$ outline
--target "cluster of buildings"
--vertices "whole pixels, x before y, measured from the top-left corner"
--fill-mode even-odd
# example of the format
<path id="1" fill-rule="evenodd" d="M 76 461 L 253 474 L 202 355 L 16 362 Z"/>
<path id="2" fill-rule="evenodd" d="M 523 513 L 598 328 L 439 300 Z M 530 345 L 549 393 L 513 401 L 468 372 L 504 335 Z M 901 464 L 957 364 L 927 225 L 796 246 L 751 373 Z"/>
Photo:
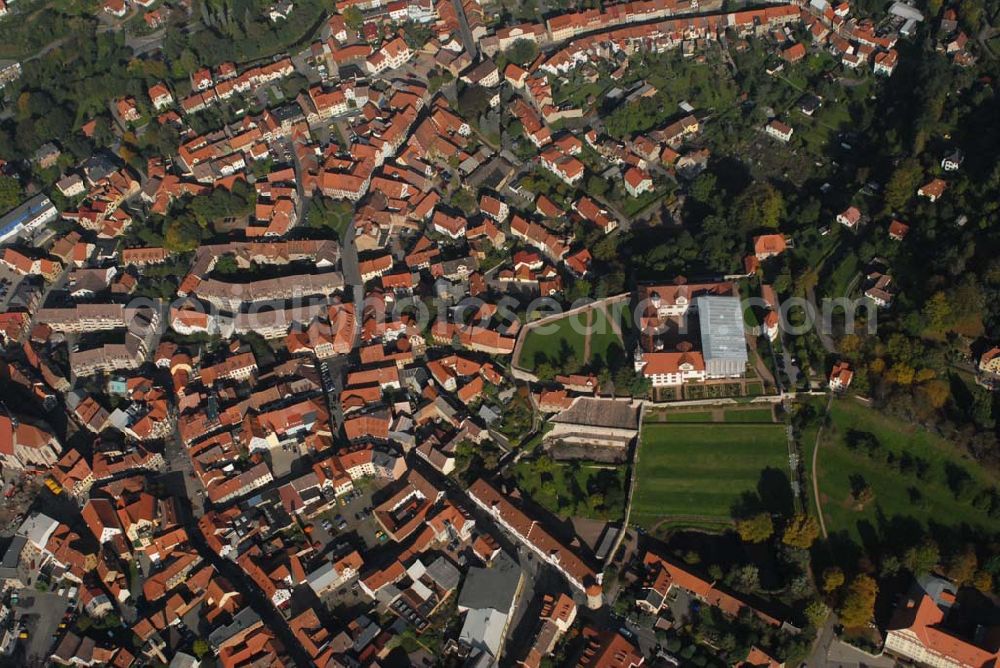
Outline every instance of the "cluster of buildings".
<path id="1" fill-rule="evenodd" d="M 40 194 L 0 219 L 0 242 L 31 241 L 0 249 L 0 266 L 21 279 L 0 311 L 3 382 L 28 403 L 0 406 L 0 466 L 45 478 L 48 490 L 80 508 L 73 523 L 33 511 L 19 525 L 0 566 L 5 589 L 67 584 L 88 617 L 128 619 L 136 646 L 116 647 L 75 626 L 57 632 L 51 660 L 63 665 L 186 664 L 192 628 L 224 668 L 308 661 L 318 666 L 379 665 L 400 648 L 402 635 L 441 630 L 440 612 L 454 606 L 462 622 L 442 650 L 476 667 L 509 659 L 524 668 L 539 667 L 575 625 L 579 607 L 598 609 L 605 603 L 598 561 L 493 479 L 455 486 L 473 454 L 504 441 L 498 429 L 515 394 L 509 369 L 523 322 L 501 302 L 504 296 L 559 298 L 573 282 L 592 275 L 592 250 L 569 232 L 575 226 L 611 235 L 624 220 L 604 197 L 581 188 L 595 154 L 633 199 L 655 192 L 660 175 L 696 176 L 710 156 L 697 142 L 703 124 L 690 108 L 664 125 L 619 142 L 592 129 L 579 136 L 554 129 L 584 111 L 554 104 L 552 86 L 584 64 L 679 48 L 688 56 L 723 34 L 778 37 L 788 63 L 805 57 L 803 44 L 787 44 L 791 27 L 803 24 L 851 67 L 870 62 L 877 73 L 892 74 L 895 37 L 820 1 L 703 15 L 695 1 L 643 0 L 553 16 L 542 22 L 489 30 L 482 6 L 470 0 L 341 0 L 305 59 L 322 79 L 282 102 L 206 130 L 199 114 L 218 105 L 248 99 L 302 67 L 288 55 L 246 68 L 229 62 L 191 73 L 189 95 L 157 82 L 143 95 L 108 101 L 123 131 L 147 120 L 178 131 L 178 154 L 148 159 L 144 174 L 109 159 L 88 160 L 56 183 L 65 211 Z M 632 297 L 642 317 L 633 369 L 657 388 L 732 382 L 747 374 L 747 336 L 739 293 L 733 281 L 693 283 L 681 279 L 640 287 Z M 593 449 L 618 462 L 638 435 L 641 410 L 636 402 L 602 398 L 594 375 L 562 375 L 530 396 L 538 410 L 553 417 L 545 444 Z M 541 168 L 571 194 L 533 194 L 474 177 L 505 159 L 428 79 L 442 70 L 488 92 L 488 104 L 518 120 Z M 146 214 L 170 217 L 177 206 L 221 193 L 248 193 L 247 211 L 224 220 L 227 239 L 178 253 L 165 244 L 124 247 L 120 240 Z M 779 620 L 654 554 L 646 556 L 641 609 L 659 615 L 675 586 L 734 617 L 746 609 L 771 626 Z M 579 666 L 642 666 L 643 654 L 622 633 L 587 628 L 580 635 Z M 538 620 L 513 657 L 506 642 L 525 608 L 528 555 L 567 586 L 537 594 Z M 323 197 L 350 211 L 336 241 L 305 215 Z M 547 48 L 533 63 L 498 68 L 491 59 L 523 39 Z M 53 428 L 28 415 L 60 411 L 89 447 L 65 447 Z M 755 236 L 748 266 L 783 253 L 790 241 L 775 234 Z M 398 27 L 409 22 L 425 25 L 432 37 L 418 49 Z M 328 610 L 352 596 L 352 618 L 334 620 Z M 829 387 L 846 390 L 851 368 L 836 366 Z M 878 275 L 868 296 L 891 295 L 888 276 Z M 766 132 L 787 142 L 792 128 L 773 120 Z M 920 189 L 933 202 L 948 184 L 934 181 Z M 123 18 L 131 4 L 107 0 L 105 11 Z M 776 302 L 764 321 L 768 337 L 777 336 Z M 412 666 L 432 658 L 419 648 L 405 650 Z M 291 2 L 268 9 L 274 22 L 289 16 Z M 837 221 L 854 229 L 861 212 L 848 209 Z M 58 148 L 37 155 L 38 163 L 58 164 Z M 361 12 L 361 28 L 348 28 L 346 10 Z M 960 61 L 959 34 L 945 48 Z M 940 622 L 927 613 L 920 629 Z M 429 301 L 437 312 L 417 317 Z M 889 229 L 902 240 L 906 225 Z"/>
<path id="2" fill-rule="evenodd" d="M 672 284 L 642 286 L 637 294 L 641 325 L 639 347 L 634 356 L 636 371 L 648 378 L 654 387 L 670 387 L 695 382 L 740 378 L 746 375 L 748 356 L 742 304 L 736 284 L 732 282 L 689 284 L 682 278 Z"/>

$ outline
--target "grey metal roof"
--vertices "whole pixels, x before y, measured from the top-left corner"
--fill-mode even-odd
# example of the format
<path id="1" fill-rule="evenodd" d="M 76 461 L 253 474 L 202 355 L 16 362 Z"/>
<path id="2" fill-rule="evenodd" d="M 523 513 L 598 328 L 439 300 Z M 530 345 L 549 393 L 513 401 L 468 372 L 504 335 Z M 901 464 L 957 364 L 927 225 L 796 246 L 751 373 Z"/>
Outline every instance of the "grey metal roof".
<path id="1" fill-rule="evenodd" d="M 742 305 L 739 297 L 707 296 L 696 298 L 701 334 L 703 354 L 706 362 L 716 359 L 737 360 L 745 363 L 748 358 L 745 335 Z"/>
<path id="2" fill-rule="evenodd" d="M 462 608 L 473 610 L 493 609 L 507 613 L 511 608 L 522 574 L 521 566 L 504 552 L 501 552 L 489 568 L 474 567 L 469 569 L 459 597 L 458 606 Z"/>
<path id="3" fill-rule="evenodd" d="M 448 591 L 453 590 L 458 587 L 461 575 L 459 571 L 447 558 L 440 556 L 426 568 L 426 575 L 434 581 L 441 588 Z"/>

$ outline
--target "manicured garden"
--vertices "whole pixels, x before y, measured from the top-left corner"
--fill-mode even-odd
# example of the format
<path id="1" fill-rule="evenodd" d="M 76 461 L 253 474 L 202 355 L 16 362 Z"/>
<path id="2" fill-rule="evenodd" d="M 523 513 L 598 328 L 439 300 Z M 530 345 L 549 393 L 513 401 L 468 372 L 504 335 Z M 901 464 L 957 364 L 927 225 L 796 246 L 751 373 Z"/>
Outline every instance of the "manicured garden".
<path id="1" fill-rule="evenodd" d="M 586 356 L 588 321 L 586 313 L 573 314 L 529 331 L 524 340 L 517 366 L 535 371 L 541 364 L 547 364 L 562 372 L 571 373 L 578 371 L 596 358 L 605 359 L 610 348 L 614 345 L 621 346 L 621 339 L 615 331 L 604 310 L 595 308 L 592 312 L 589 326 L 590 332 L 590 356 Z"/>
<path id="2" fill-rule="evenodd" d="M 653 527 L 661 521 L 679 517 L 702 524 L 729 524 L 733 509 L 744 493 L 755 493 L 765 468 L 775 469 L 787 476 L 787 450 L 784 426 L 779 424 L 673 424 L 669 423 L 645 423 L 642 428 L 636 484 L 631 515 L 632 521 L 645 528 Z"/>

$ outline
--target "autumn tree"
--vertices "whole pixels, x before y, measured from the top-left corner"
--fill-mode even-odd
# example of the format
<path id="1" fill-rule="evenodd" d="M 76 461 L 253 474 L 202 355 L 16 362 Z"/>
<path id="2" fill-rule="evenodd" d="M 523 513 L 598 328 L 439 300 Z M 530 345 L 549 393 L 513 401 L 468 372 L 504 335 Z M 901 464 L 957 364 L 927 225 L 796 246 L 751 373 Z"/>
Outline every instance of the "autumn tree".
<path id="1" fill-rule="evenodd" d="M 978 560 L 975 550 L 972 545 L 967 545 L 964 549 L 952 555 L 948 560 L 945 575 L 956 584 L 960 585 L 972 582 L 976 574 L 978 565 Z"/>
<path id="2" fill-rule="evenodd" d="M 946 404 L 950 394 L 950 387 L 947 381 L 940 379 L 935 379 L 927 382 L 919 386 L 919 391 L 921 395 L 933 409 L 940 409 Z"/>
<path id="3" fill-rule="evenodd" d="M 867 575 L 859 574 L 850 584 L 838 613 L 841 621 L 846 628 L 859 628 L 868 624 L 874 616 L 874 607 L 878 590 L 878 586 L 874 579 Z"/>
<path id="4" fill-rule="evenodd" d="M 830 594 L 842 586 L 845 581 L 845 576 L 842 570 L 838 567 L 831 567 L 824 570 L 823 575 L 823 581 L 822 588 L 825 593 Z"/>
<path id="5" fill-rule="evenodd" d="M 993 586 L 993 576 L 987 571 L 981 570 L 976 572 L 971 583 L 976 589 L 985 594 L 989 594 L 992 590 Z"/>
<path id="6" fill-rule="evenodd" d="M 809 549 L 819 535 L 820 531 L 819 525 L 815 517 L 802 513 L 798 513 L 791 518 L 785 527 L 782 539 L 785 544 L 802 549 Z"/>
<path id="7" fill-rule="evenodd" d="M 737 532 L 742 540 L 749 543 L 760 543 L 770 539 L 774 532 L 773 522 L 770 514 L 763 512 L 744 519 L 737 520 L 736 525 Z"/>

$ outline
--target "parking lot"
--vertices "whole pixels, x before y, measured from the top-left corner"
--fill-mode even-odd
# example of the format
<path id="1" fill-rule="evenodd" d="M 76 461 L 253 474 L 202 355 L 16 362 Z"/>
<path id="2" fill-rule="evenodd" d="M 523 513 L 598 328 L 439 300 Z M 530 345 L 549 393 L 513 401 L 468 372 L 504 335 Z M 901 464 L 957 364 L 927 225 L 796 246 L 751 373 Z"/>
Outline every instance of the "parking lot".
<path id="1" fill-rule="evenodd" d="M 352 548 L 363 552 L 382 543 L 376 535 L 382 530 L 369 510 L 372 506 L 372 495 L 378 492 L 380 487 L 368 482 L 362 484 L 351 493 L 340 498 L 336 509 L 314 518 L 312 540 L 321 542 L 325 549 L 333 545 L 332 553 L 339 554 L 346 550 L 336 548 L 346 542 Z"/>
<path id="2" fill-rule="evenodd" d="M 0 266 L 0 307 L 6 306 L 9 299 L 22 279 L 22 276 L 5 266 Z"/>
<path id="3" fill-rule="evenodd" d="M 21 641 L 27 663 L 41 662 L 51 654 L 51 648 L 62 631 L 59 626 L 68 620 L 64 619 L 70 602 L 67 596 L 60 596 L 54 592 L 42 592 L 32 588 L 18 589 L 18 603 L 13 607 L 15 614 L 24 624 L 24 628 L 28 635 L 27 639 Z"/>

